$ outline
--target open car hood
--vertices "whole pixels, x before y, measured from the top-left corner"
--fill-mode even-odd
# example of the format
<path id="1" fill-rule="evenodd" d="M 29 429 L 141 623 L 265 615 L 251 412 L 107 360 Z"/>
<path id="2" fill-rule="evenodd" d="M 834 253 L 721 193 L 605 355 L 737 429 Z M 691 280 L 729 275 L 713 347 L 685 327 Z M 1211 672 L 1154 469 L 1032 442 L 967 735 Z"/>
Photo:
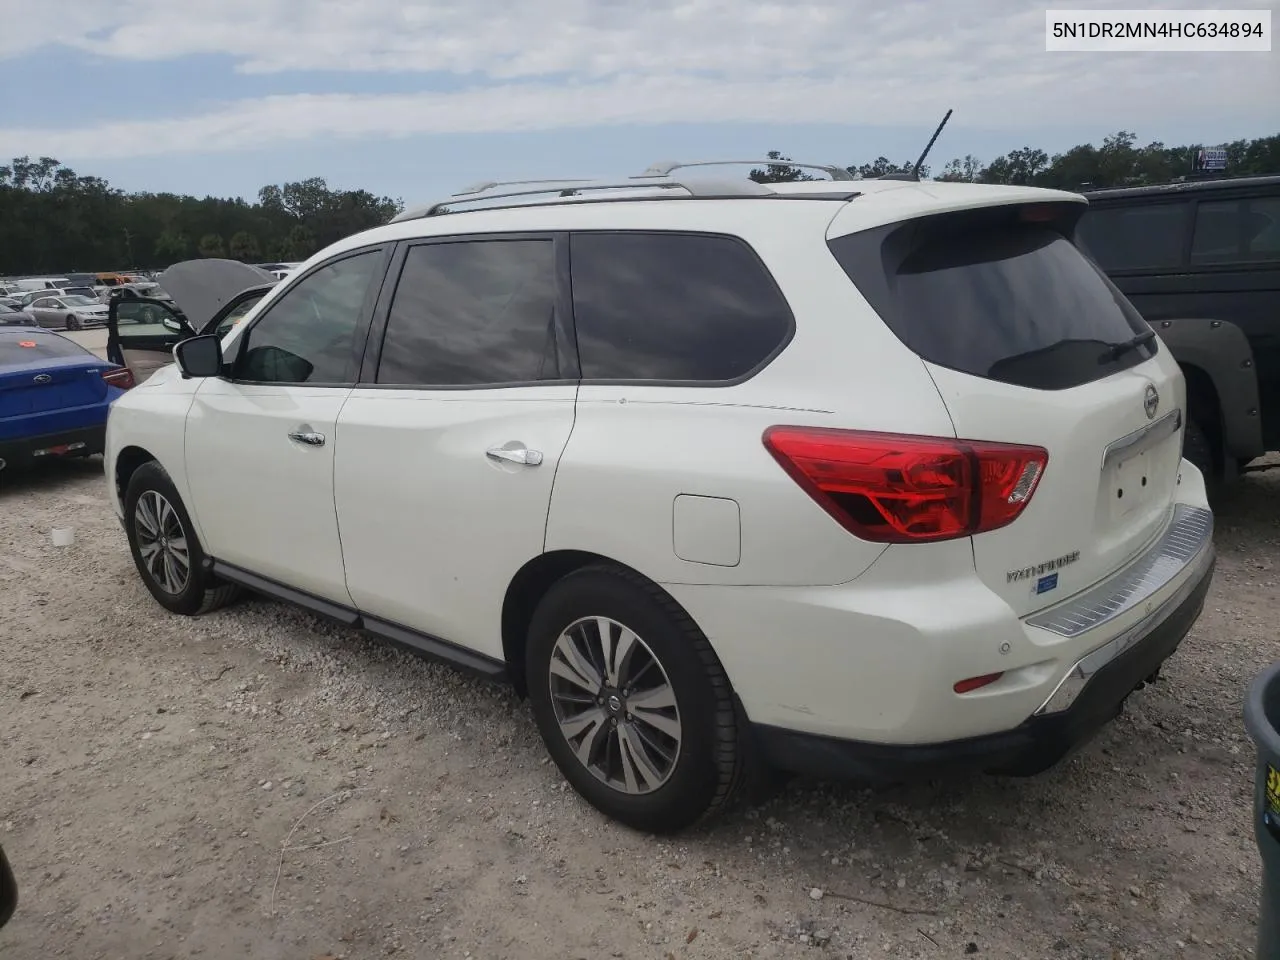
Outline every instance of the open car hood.
<path id="1" fill-rule="evenodd" d="M 160 287 L 168 293 L 185 316 L 192 329 L 199 331 L 228 301 L 249 287 L 276 283 L 276 278 L 265 270 L 235 260 L 208 258 L 181 262 L 170 267 L 157 277 Z"/>

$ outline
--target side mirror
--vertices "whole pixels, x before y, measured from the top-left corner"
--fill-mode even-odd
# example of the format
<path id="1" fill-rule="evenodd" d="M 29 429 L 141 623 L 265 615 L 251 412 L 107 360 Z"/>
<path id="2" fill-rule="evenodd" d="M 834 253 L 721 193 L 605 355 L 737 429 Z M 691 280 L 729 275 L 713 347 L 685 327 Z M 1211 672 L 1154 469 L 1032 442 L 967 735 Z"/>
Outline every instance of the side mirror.
<path id="1" fill-rule="evenodd" d="M 212 335 L 201 335 L 182 341 L 174 347 L 173 352 L 175 360 L 185 378 L 207 378 L 221 375 L 223 368 L 223 361 L 220 338 Z"/>
<path id="2" fill-rule="evenodd" d="M 167 329 L 176 333 L 182 334 L 186 332 L 182 324 L 173 318 L 168 316 L 161 317 L 161 324 Z"/>

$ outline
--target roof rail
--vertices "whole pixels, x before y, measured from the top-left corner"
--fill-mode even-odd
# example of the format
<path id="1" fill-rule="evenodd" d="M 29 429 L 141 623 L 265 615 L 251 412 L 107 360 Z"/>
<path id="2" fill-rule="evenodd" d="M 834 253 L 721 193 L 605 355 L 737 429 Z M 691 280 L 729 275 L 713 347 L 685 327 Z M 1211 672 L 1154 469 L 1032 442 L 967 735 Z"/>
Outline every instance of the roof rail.
<path id="1" fill-rule="evenodd" d="M 682 190 L 690 197 L 698 199 L 764 197 L 776 196 L 775 192 L 765 185 L 749 180 L 702 179 L 684 182 L 660 174 L 612 180 L 589 180 L 577 179 L 488 182 L 476 185 L 481 188 L 461 192 L 441 201 L 407 210 L 392 219 L 392 223 L 449 213 L 453 205 L 490 200 L 501 200 L 550 194 L 558 195 L 550 203 L 572 201 L 594 191 L 625 190 Z M 507 207 L 521 205 L 513 203 L 498 205 Z"/>
<path id="2" fill-rule="evenodd" d="M 847 170 L 839 166 L 801 162 L 777 158 L 773 159 L 723 160 L 679 162 L 681 161 L 661 161 L 651 164 L 639 177 L 667 177 L 675 170 L 692 167 L 730 165 L 738 165 L 777 166 L 819 170 L 828 174 L 832 180 L 855 180 L 854 176 Z"/>

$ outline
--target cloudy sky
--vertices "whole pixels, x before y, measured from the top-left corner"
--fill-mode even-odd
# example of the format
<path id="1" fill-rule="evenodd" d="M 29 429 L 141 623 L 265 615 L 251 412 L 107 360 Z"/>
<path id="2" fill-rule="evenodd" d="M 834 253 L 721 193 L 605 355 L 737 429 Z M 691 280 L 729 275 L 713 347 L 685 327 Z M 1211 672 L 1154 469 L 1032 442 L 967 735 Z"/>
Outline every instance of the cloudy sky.
<path id="1" fill-rule="evenodd" d="M 1280 133 L 1280 53 L 1045 53 L 1045 3 L 1014 0 L 655 0 L 198 0 L 0 0 L 0 157 L 48 155 L 125 188 L 253 196 L 261 184 L 323 175 L 332 186 L 361 187 L 416 203 L 486 178 L 636 174 L 655 159 L 757 156 L 776 148 L 800 159 L 845 163 L 914 158 L 947 108 L 956 111 L 931 161 L 972 153 L 985 160 L 1027 143 L 1055 151 L 1129 128 L 1144 142 L 1212 142 Z M 1102 3 L 1074 0 L 1067 8 L 1276 8 L 1259 0 Z"/>

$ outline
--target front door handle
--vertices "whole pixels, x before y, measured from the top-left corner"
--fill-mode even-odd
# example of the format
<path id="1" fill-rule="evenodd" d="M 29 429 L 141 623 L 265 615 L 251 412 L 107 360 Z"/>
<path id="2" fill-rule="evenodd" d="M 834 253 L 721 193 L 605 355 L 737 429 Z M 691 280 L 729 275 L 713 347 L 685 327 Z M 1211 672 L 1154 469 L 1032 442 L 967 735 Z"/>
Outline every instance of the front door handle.
<path id="1" fill-rule="evenodd" d="M 295 442 L 312 446 L 324 446 L 326 438 L 324 434 L 311 431 L 302 431 L 298 432 L 290 432 L 288 435 L 289 439 Z"/>
<path id="2" fill-rule="evenodd" d="M 486 455 L 493 460 L 505 461 L 521 465 L 534 466 L 540 465 L 544 458 L 540 451 L 528 449 L 515 441 L 504 445 L 491 447 L 486 451 Z"/>

